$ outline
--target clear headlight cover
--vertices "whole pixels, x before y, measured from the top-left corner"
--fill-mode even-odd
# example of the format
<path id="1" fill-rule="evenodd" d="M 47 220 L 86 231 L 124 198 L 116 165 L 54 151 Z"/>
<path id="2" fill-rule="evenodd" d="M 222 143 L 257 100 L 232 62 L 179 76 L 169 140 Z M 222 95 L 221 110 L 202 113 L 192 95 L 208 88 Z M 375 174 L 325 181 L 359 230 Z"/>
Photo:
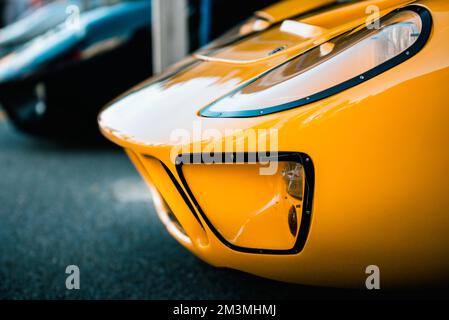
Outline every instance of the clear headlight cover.
<path id="1" fill-rule="evenodd" d="M 382 18 L 377 29 L 365 25 L 337 37 L 290 60 L 276 68 L 266 73 L 202 110 L 200 115 L 208 117 L 247 117 L 263 115 L 297 107 L 325 98 L 366 81 L 410 58 L 422 49 L 429 37 L 432 23 L 430 14 L 425 8 L 417 6 L 412 6 L 397 10 Z"/>

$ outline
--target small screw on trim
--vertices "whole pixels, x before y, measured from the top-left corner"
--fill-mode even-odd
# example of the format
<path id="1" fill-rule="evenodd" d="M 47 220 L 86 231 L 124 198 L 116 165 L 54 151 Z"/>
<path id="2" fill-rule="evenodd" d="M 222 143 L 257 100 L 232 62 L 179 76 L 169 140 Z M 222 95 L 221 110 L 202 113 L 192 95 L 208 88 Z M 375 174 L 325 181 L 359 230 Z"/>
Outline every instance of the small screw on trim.
<path id="1" fill-rule="evenodd" d="M 281 47 L 276 48 L 268 53 L 269 57 L 270 56 L 274 54 L 284 50 L 284 49 L 288 47 L 285 45 L 283 46 L 279 46 Z"/>

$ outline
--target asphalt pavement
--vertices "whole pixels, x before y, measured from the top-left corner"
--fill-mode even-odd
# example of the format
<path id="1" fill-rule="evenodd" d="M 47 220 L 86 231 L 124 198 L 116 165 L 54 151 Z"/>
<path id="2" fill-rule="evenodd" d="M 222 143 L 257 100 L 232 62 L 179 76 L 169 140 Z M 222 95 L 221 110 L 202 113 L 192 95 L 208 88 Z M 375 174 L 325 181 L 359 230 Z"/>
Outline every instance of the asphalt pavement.
<path id="1" fill-rule="evenodd" d="M 366 292 L 309 287 L 271 281 L 236 271 L 211 267 L 192 255 L 168 235 L 155 213 L 146 187 L 122 151 L 112 146 L 105 147 L 70 145 L 39 140 L 16 132 L 5 118 L 0 113 L 0 298 L 5 299 L 254 299 L 339 298 L 366 296 Z M 66 277 L 65 270 L 68 265 L 77 265 L 80 269 L 81 290 L 67 290 L 65 284 Z"/>

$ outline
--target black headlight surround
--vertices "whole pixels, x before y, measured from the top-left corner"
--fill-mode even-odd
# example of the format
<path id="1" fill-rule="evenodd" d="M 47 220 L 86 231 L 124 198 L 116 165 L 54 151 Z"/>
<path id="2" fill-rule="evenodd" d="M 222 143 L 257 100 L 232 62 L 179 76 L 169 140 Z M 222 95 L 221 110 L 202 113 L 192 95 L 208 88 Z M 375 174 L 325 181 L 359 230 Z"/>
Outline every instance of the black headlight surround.
<path id="1" fill-rule="evenodd" d="M 199 113 L 202 117 L 219 118 L 248 118 L 266 115 L 303 106 L 315 102 L 322 100 L 363 83 L 391 69 L 416 55 L 426 44 L 430 36 L 432 29 L 432 16 L 428 9 L 422 6 L 415 5 L 408 6 L 396 9 L 391 13 L 397 13 L 403 11 L 412 11 L 416 13 L 420 16 L 422 23 L 422 30 L 420 35 L 416 42 L 408 49 L 391 59 L 368 71 L 333 87 L 327 89 L 307 97 L 297 100 L 271 107 L 250 110 L 230 111 L 211 111 L 210 108 L 223 98 L 233 95 L 252 83 L 268 74 L 274 70 L 290 62 L 299 56 L 293 57 L 276 67 L 265 72 L 259 76 L 244 84 L 223 97 L 219 99 L 202 109 Z M 380 20 L 381 22 L 386 17 L 381 17 Z"/>
<path id="2" fill-rule="evenodd" d="M 312 210 L 315 182 L 315 173 L 313 161 L 309 155 L 299 152 L 279 152 L 275 155 L 262 155 L 258 153 L 234 153 L 230 152 L 221 154 L 222 162 L 213 162 L 216 163 L 253 163 L 263 161 L 275 161 L 280 162 L 285 161 L 298 162 L 304 167 L 305 177 L 304 199 L 299 229 L 295 244 L 292 248 L 283 250 L 273 249 L 267 249 L 249 248 L 235 245 L 226 240 L 213 225 L 195 198 L 187 182 L 183 173 L 183 166 L 193 164 L 205 164 L 202 154 L 182 154 L 177 157 L 176 162 L 176 170 L 182 184 L 193 204 L 212 233 L 226 246 L 235 251 L 254 254 L 289 255 L 300 253 L 304 249 L 309 233 L 312 216 Z M 194 209 L 192 210 L 195 217 L 199 220 Z M 239 161 L 243 158 L 243 162 Z"/>

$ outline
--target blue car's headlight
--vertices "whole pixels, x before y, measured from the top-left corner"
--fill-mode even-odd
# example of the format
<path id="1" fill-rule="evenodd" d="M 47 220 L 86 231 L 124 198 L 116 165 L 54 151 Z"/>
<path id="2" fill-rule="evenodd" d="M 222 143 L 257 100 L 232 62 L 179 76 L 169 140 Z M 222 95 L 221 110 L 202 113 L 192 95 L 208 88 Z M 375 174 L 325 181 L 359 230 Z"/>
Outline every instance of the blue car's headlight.
<path id="1" fill-rule="evenodd" d="M 361 83 L 399 64 L 417 53 L 425 44 L 430 34 L 431 28 L 431 17 L 429 12 L 421 6 L 411 6 L 393 12 L 382 18 L 378 28 L 360 27 L 337 37 L 286 62 L 280 66 L 247 83 L 230 94 L 201 110 L 201 115 L 208 117 L 247 117 L 263 115 L 304 105 L 325 98 Z"/>

